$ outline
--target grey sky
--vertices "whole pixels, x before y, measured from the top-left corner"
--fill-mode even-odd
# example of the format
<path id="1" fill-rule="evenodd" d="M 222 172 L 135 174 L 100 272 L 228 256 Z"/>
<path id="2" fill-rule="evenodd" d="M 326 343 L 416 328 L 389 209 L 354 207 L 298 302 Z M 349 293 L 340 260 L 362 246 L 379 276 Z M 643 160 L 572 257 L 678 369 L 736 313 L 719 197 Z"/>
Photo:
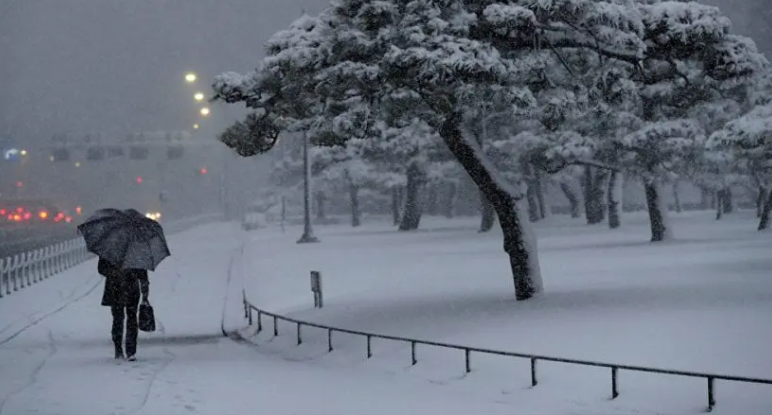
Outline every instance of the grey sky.
<path id="1" fill-rule="evenodd" d="M 181 129 L 190 127 L 196 117 L 191 88 L 182 82 L 185 70 L 193 70 L 200 74 L 200 88 L 208 94 L 211 77 L 225 70 L 248 71 L 255 66 L 262 51 L 262 44 L 272 33 L 285 27 L 306 7 L 310 13 L 321 9 L 328 0 L 0 0 L 0 135 L 28 143 L 48 142 L 54 132 L 69 132 L 75 134 L 94 132 L 121 134 L 130 131 Z"/>
<path id="2" fill-rule="evenodd" d="M 190 89 L 182 82 L 185 70 L 196 70 L 201 76 L 201 88 L 209 92 L 208 84 L 212 76 L 225 70 L 248 71 L 254 67 L 262 53 L 262 43 L 274 32 L 284 28 L 307 6 L 309 13 L 318 11 L 327 4 L 326 0 L 0 0 L 0 135 L 28 143 L 47 142 L 55 132 L 123 134 L 130 131 L 181 129 L 190 127 L 197 116 Z M 748 33 L 750 19 L 737 0 L 727 12 L 736 20 L 739 31 Z M 708 0 L 709 3 L 724 3 L 729 0 Z M 232 117 L 234 108 L 227 108 Z"/>

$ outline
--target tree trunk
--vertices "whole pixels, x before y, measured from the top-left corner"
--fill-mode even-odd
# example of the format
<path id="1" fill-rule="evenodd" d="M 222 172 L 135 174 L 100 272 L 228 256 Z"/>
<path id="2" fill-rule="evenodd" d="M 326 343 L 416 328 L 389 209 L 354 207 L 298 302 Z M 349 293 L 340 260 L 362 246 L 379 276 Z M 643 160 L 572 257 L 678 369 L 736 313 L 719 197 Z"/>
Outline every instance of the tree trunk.
<path id="1" fill-rule="evenodd" d="M 720 220 L 722 218 L 723 214 L 723 206 L 724 208 L 723 199 L 723 190 L 718 190 L 720 191 L 715 192 L 715 196 L 714 200 L 715 200 L 714 206 L 716 210 L 716 220 Z"/>
<path id="2" fill-rule="evenodd" d="M 429 185 L 426 194 L 427 194 L 426 203 L 426 214 L 432 216 L 436 216 L 438 213 L 438 189 L 437 185 Z"/>
<path id="3" fill-rule="evenodd" d="M 658 184 L 647 181 L 644 185 L 647 205 L 650 220 L 651 232 L 651 242 L 657 242 L 670 240 L 673 237 L 667 220 L 667 216 L 668 211 L 662 199 L 661 193 Z"/>
<path id="4" fill-rule="evenodd" d="M 538 200 L 538 185 L 537 181 L 533 179 L 529 179 L 527 182 L 526 201 L 527 199 L 527 209 L 528 215 L 530 222 L 535 222 L 541 219 L 540 210 Z"/>
<path id="5" fill-rule="evenodd" d="M 761 218 L 764 207 L 767 194 L 767 189 L 763 186 L 758 186 L 758 192 L 756 200 L 756 208 L 757 218 Z"/>
<path id="6" fill-rule="evenodd" d="M 457 184 L 454 182 L 450 182 L 448 185 L 447 199 L 444 205 L 443 210 L 444 216 L 449 219 L 454 217 L 455 213 L 455 208 L 458 197 Z"/>
<path id="7" fill-rule="evenodd" d="M 594 173 L 592 167 L 585 167 L 585 171 L 583 180 L 585 212 L 587 221 L 589 225 L 601 223 L 605 218 L 605 208 L 603 202 L 603 173 Z"/>
<path id="8" fill-rule="evenodd" d="M 726 187 L 723 191 L 722 197 L 723 211 L 724 213 L 729 214 L 733 212 L 734 208 L 733 199 L 733 195 L 730 187 Z"/>
<path id="9" fill-rule="evenodd" d="M 316 198 L 316 219 L 319 221 L 324 221 L 327 219 L 326 214 L 326 195 L 322 192 L 316 192 L 315 196 Z"/>
<path id="10" fill-rule="evenodd" d="M 401 218 L 401 212 L 402 190 L 400 186 L 393 186 L 392 189 L 392 204 L 391 204 L 393 220 L 393 225 L 396 226 L 400 224 Z"/>
<path id="11" fill-rule="evenodd" d="M 675 210 L 678 214 L 682 212 L 682 207 L 680 202 L 679 187 L 679 182 L 677 181 L 673 183 L 672 188 L 674 200 L 674 206 Z"/>
<path id="12" fill-rule="evenodd" d="M 535 237 L 517 204 L 516 196 L 507 190 L 507 186 L 505 180 L 499 176 L 496 171 L 489 171 L 482 158 L 482 150 L 466 141 L 460 130 L 460 126 L 462 119 L 460 113 L 454 113 L 444 120 L 439 131 L 441 137 L 455 157 L 470 176 L 493 206 L 498 216 L 503 234 L 504 251 L 508 254 L 515 290 L 516 300 L 526 300 L 543 290 Z"/>
<path id="13" fill-rule="evenodd" d="M 706 210 L 708 210 L 712 208 L 712 204 L 711 202 L 712 198 L 712 194 L 710 190 L 705 188 L 701 188 L 701 199 L 700 201 L 701 209 Z"/>
<path id="14" fill-rule="evenodd" d="M 560 187 L 562 191 L 568 200 L 570 207 L 570 213 L 572 218 L 578 218 L 581 216 L 579 200 L 575 192 L 568 183 L 561 182 Z"/>
<path id="15" fill-rule="evenodd" d="M 621 184 L 621 178 L 619 173 L 615 171 L 610 173 L 607 188 L 608 223 L 610 229 L 615 229 L 621 226 L 620 214 L 619 210 L 620 200 L 618 200 L 620 184 Z"/>
<path id="16" fill-rule="evenodd" d="M 408 167 L 407 176 L 406 194 L 403 212 L 399 229 L 401 231 L 409 231 L 418 229 L 422 214 L 422 210 L 420 194 L 420 190 L 422 186 L 422 172 L 417 164 L 413 163 Z"/>
<path id="17" fill-rule="evenodd" d="M 349 184 L 349 194 L 352 224 L 352 227 L 357 227 L 361 225 L 361 212 L 359 200 L 359 187 L 353 184 Z"/>
<path id="18" fill-rule="evenodd" d="M 768 229 L 770 224 L 770 218 L 772 215 L 772 191 L 769 191 L 766 197 L 766 202 L 765 202 L 761 213 L 759 225 L 757 230 L 762 231 Z"/>
<path id="19" fill-rule="evenodd" d="M 539 215 L 540 219 L 546 219 L 550 214 L 548 205 L 546 199 L 546 194 L 545 196 L 546 188 L 542 172 L 538 168 L 534 168 L 534 172 L 536 191 L 536 196 L 537 198 Z"/>
<path id="20" fill-rule="evenodd" d="M 479 232 L 484 233 L 490 231 L 493 227 L 495 223 L 496 219 L 496 212 L 492 204 L 485 195 L 485 193 L 480 189 L 481 215 L 481 220 Z"/>

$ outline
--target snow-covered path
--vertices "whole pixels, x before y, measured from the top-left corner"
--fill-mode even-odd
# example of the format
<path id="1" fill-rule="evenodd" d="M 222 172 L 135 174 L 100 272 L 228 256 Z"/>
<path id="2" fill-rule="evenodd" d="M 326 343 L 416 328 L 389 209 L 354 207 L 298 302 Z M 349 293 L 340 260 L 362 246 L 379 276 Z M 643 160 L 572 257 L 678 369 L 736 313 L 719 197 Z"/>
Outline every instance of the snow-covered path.
<path id="1" fill-rule="evenodd" d="M 411 413 L 432 414 L 512 414 L 511 404 L 481 401 L 440 386 L 363 368 L 331 367 L 310 362 L 290 362 L 276 355 L 263 353 L 258 346 L 238 342 L 221 337 L 220 328 L 223 316 L 230 329 L 242 324 L 240 302 L 240 281 L 229 281 L 228 271 L 241 245 L 241 234 L 234 225 L 211 224 L 171 237 L 170 244 L 173 254 L 151 277 L 151 295 L 161 330 L 154 334 L 140 333 L 138 362 L 114 362 L 109 335 L 110 315 L 106 308 L 99 306 L 103 283 L 92 260 L 44 282 L 0 301 L 0 415 L 206 414 L 219 415 L 256 413 L 285 414 L 390 414 Z"/>

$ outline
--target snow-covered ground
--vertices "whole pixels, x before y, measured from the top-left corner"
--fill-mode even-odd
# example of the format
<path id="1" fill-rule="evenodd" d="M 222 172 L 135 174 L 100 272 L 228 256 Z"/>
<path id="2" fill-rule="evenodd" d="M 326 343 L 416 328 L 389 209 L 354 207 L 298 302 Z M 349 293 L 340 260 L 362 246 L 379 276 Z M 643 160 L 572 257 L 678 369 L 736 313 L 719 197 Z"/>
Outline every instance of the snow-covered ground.
<path id="1" fill-rule="evenodd" d="M 283 236 L 274 228 L 255 232 L 247 246 L 247 290 L 251 301 L 265 309 L 287 314 L 291 317 L 345 328 L 527 353 L 637 365 L 744 376 L 772 378 L 772 251 L 772 234 L 755 232 L 755 219 L 751 212 L 738 212 L 716 222 L 711 211 L 673 214 L 676 242 L 651 245 L 645 213 L 627 214 L 623 228 L 616 231 L 557 216 L 536 227 L 546 294 L 527 302 L 516 302 L 499 234 L 477 235 L 475 219 L 428 219 L 417 233 L 399 234 L 386 223 L 370 223 L 358 230 L 343 227 L 316 227 L 321 244 L 295 245 L 300 229 L 288 229 Z M 294 326 L 280 326 L 281 335 L 274 340 L 270 329 L 253 339 L 265 349 L 291 359 L 309 359 L 332 366 L 360 366 L 440 385 L 480 400 L 504 402 L 526 413 L 575 413 L 612 414 L 642 413 L 687 414 L 703 410 L 708 402 L 706 380 L 620 371 L 620 397 L 610 402 L 610 370 L 546 363 L 539 364 L 540 385 L 530 390 L 530 362 L 513 358 L 472 355 L 472 374 L 464 375 L 464 352 L 418 346 L 418 365 L 411 367 L 409 345 L 374 340 L 374 359 L 365 360 L 365 339 L 336 334 L 334 353 L 326 353 L 326 331 L 304 328 L 304 345 L 295 347 Z M 772 414 L 772 386 L 716 382 L 717 414 Z M 322 271 L 326 308 L 314 311 L 309 286 L 309 270 Z"/>
<path id="2" fill-rule="evenodd" d="M 409 347 L 373 340 L 374 358 L 365 360 L 365 339 L 335 335 L 335 352 L 327 354 L 326 333 L 305 329 L 303 346 L 295 346 L 294 327 L 280 325 L 280 336 L 272 340 L 270 330 L 243 343 L 219 336 L 222 322 L 230 331 L 244 325 L 240 301 L 243 276 L 251 299 L 267 309 L 338 326 L 526 352 L 752 376 L 772 376 L 772 352 L 767 351 L 772 336 L 768 318 L 772 309 L 772 256 L 768 255 L 771 236 L 754 232 L 752 218 L 743 212 L 717 224 L 708 214 L 689 213 L 673 220 L 679 242 L 658 246 L 648 245 L 644 217 L 628 215 L 623 230 L 611 231 L 555 217 L 537 229 L 547 292 L 540 299 L 515 303 L 498 235 L 476 235 L 474 220 L 427 220 L 423 231 L 401 235 L 386 224 L 370 222 L 357 231 L 343 226 L 317 227 L 321 244 L 296 245 L 300 229 L 264 229 L 246 233 L 233 224 L 212 224 L 169 237 L 173 255 L 151 277 L 151 296 L 162 331 L 140 334 L 139 362 L 113 362 L 109 335 L 110 313 L 99 305 L 103 285 L 93 260 L 0 301 L 0 415 L 131 414 L 436 414 L 630 415 L 635 414 L 694 414 L 705 408 L 705 381 L 620 372 L 620 398 L 609 402 L 610 374 L 606 370 L 539 363 L 540 385 L 530 389 L 528 361 L 472 355 L 472 374 L 464 375 L 464 353 L 418 346 L 418 365 L 411 367 Z M 717 382 L 717 414 L 762 415 L 772 410 L 772 387 Z M 323 271 L 326 304 L 324 310 L 312 310 L 308 271 Z"/>
<path id="3" fill-rule="evenodd" d="M 315 414 L 385 415 L 414 413 L 443 415 L 476 413 L 511 414 L 511 407 L 500 403 L 468 400 L 447 389 L 426 384 L 420 380 L 399 378 L 366 368 L 327 368 L 314 363 L 294 362 L 263 352 L 261 348 L 221 337 L 220 331 L 223 315 L 229 330 L 242 325 L 241 286 L 230 265 L 241 244 L 242 231 L 232 224 L 212 224 L 170 237 L 172 256 L 151 277 L 151 296 L 162 331 L 153 334 L 141 333 L 137 363 L 115 362 L 112 358 L 109 311 L 99 305 L 102 291 L 101 277 L 97 275 L 95 261 L 88 262 L 0 301 L 0 415 L 46 415 L 165 414 L 237 415 L 260 413 L 276 415 Z M 228 291 L 230 296 L 225 313 L 223 309 Z"/>

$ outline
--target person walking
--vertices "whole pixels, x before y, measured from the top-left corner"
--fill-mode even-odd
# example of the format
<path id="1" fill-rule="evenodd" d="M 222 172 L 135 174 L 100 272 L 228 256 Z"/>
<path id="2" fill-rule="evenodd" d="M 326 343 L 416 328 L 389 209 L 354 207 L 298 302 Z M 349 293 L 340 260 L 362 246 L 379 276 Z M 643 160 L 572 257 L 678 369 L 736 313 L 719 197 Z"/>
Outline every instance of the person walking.
<path id="1" fill-rule="evenodd" d="M 124 327 L 125 329 L 125 349 L 127 360 L 136 361 L 138 330 L 138 311 L 140 300 L 145 304 L 149 304 L 149 282 L 147 270 L 141 269 L 130 269 L 122 270 L 100 256 L 98 263 L 98 272 L 105 277 L 105 285 L 101 305 L 110 307 L 113 320 L 111 333 L 115 351 L 115 359 L 124 358 Z"/>

